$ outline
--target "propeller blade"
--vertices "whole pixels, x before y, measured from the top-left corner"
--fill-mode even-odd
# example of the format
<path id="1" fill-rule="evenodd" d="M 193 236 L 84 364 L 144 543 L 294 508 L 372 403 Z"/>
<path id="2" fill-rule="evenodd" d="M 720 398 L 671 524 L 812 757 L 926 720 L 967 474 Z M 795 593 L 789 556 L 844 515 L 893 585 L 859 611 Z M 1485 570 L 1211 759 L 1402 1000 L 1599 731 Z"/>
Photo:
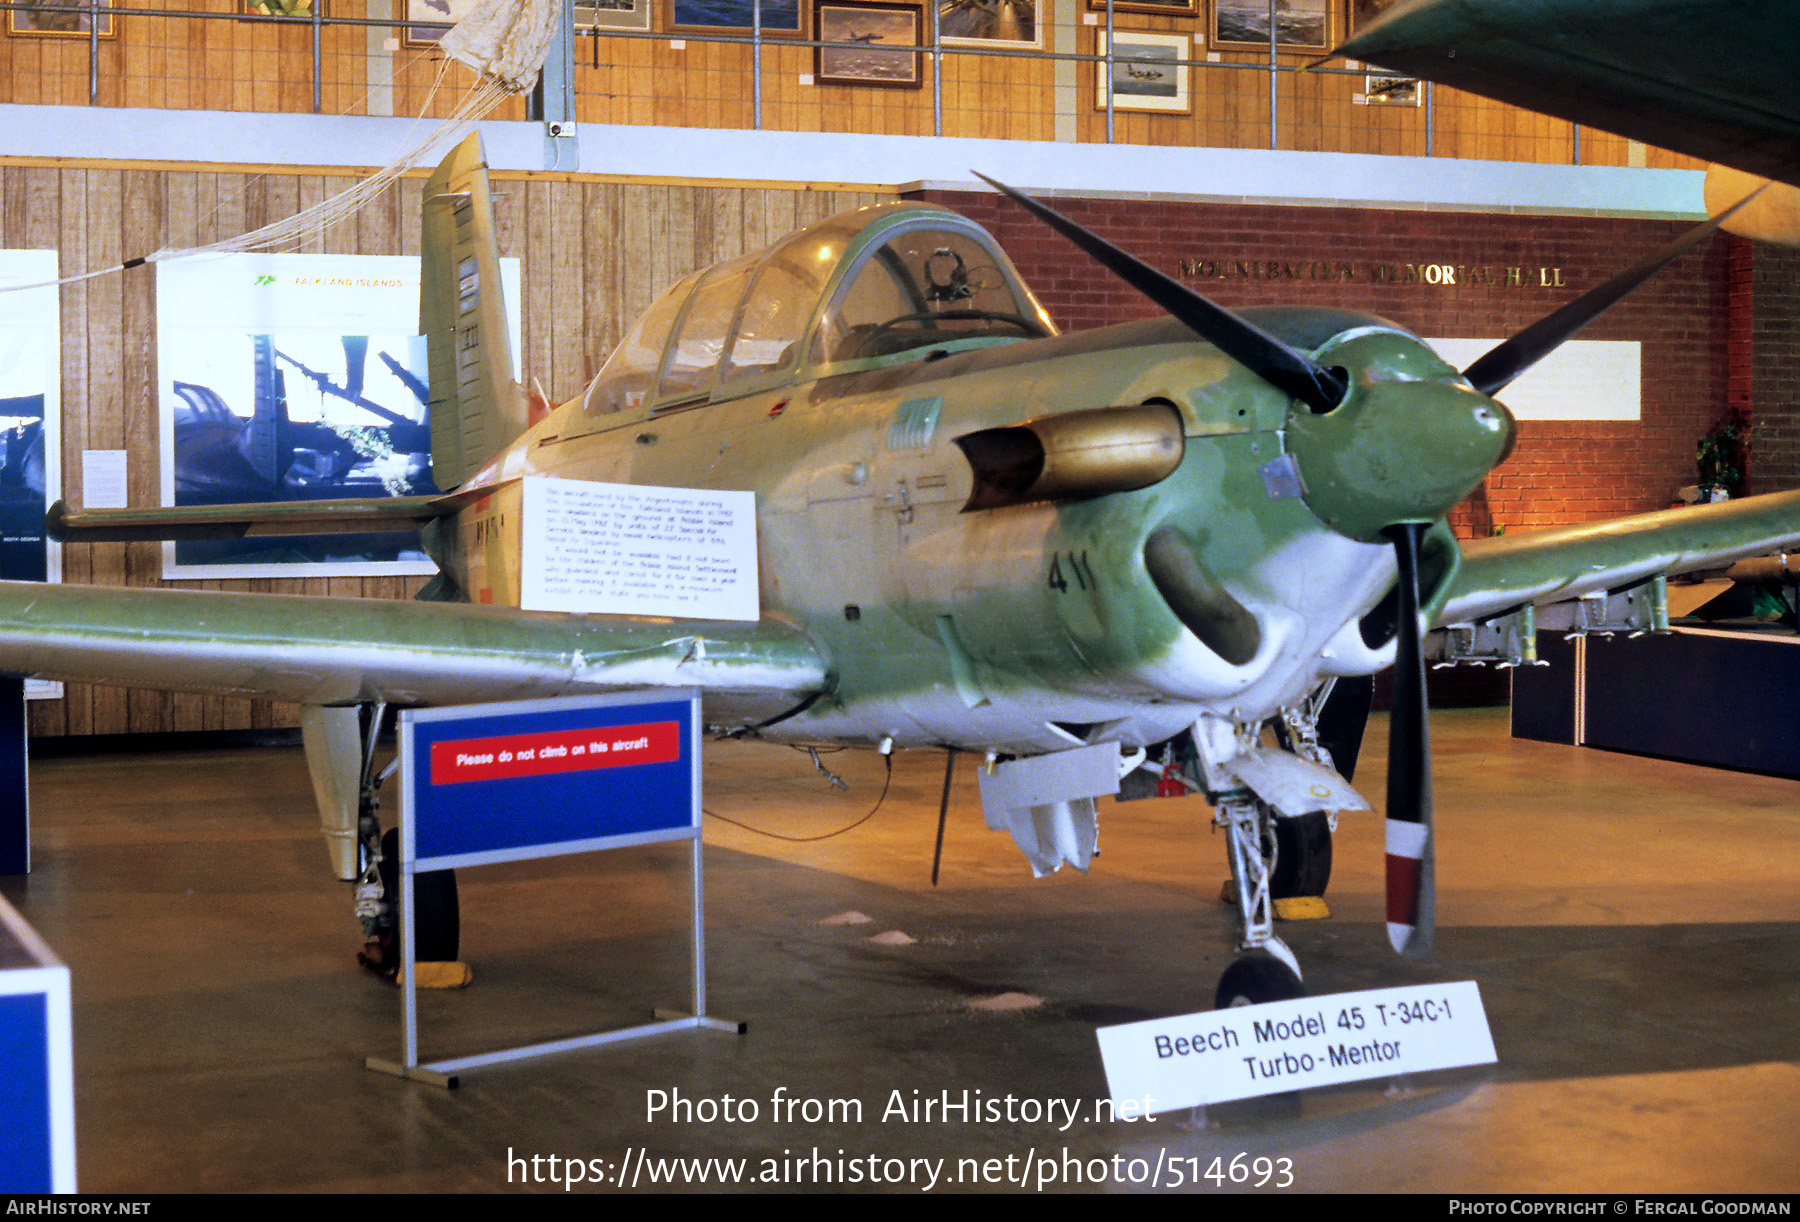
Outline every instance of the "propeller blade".
<path id="1" fill-rule="evenodd" d="M 1724 221 L 1750 202 L 1764 188 L 1760 188 L 1729 209 L 1684 234 L 1631 267 L 1532 324 L 1477 359 L 1463 374 L 1479 392 L 1492 396 L 1674 260 L 1714 233 Z"/>
<path id="2" fill-rule="evenodd" d="M 1431 949 L 1435 925 L 1435 894 L 1431 770 L 1424 659 L 1419 624 L 1419 548 L 1426 526 L 1418 523 L 1402 523 L 1389 528 L 1399 566 L 1398 632 L 1389 744 L 1386 834 L 1387 924 L 1393 949 L 1406 957 L 1421 957 Z"/>
<path id="3" fill-rule="evenodd" d="M 977 172 L 978 177 L 1034 214 L 1208 342 L 1286 394 L 1307 404 L 1314 412 L 1327 412 L 1343 401 L 1349 384 L 1342 371 L 1327 367 L 1150 266 L 1036 200 Z"/>

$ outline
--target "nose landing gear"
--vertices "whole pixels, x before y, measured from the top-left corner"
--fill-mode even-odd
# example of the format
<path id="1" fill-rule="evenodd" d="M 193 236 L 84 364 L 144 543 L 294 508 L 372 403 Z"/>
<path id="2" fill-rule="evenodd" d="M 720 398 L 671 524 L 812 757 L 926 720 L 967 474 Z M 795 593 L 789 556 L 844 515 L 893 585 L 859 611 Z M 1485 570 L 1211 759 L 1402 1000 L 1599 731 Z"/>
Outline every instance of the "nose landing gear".
<path id="1" fill-rule="evenodd" d="M 1245 788 L 1221 795 L 1215 808 L 1215 825 L 1225 830 L 1241 925 L 1239 956 L 1222 975 L 1215 997 L 1215 1009 L 1303 997 L 1304 989 L 1296 956 L 1273 931 L 1273 877 L 1280 863 L 1280 824 L 1297 820 L 1277 818 L 1275 811 Z M 1309 872 L 1304 860 L 1290 875 Z"/>

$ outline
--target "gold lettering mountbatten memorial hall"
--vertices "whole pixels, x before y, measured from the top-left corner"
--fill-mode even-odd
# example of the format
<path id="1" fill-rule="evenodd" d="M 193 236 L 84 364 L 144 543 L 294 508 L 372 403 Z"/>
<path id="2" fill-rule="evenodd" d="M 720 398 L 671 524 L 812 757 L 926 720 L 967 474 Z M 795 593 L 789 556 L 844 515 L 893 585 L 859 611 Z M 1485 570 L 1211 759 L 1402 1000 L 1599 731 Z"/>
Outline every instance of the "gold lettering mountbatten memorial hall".
<path id="1" fill-rule="evenodd" d="M 1525 288 L 1559 288 L 1569 286 L 1562 267 L 1553 266 L 1533 267 L 1475 264 L 1425 263 L 1354 263 L 1341 261 L 1283 260 L 1185 259 L 1180 260 L 1180 276 L 1189 279 L 1248 279 L 1299 282 L 1341 282 L 1417 284 L 1448 287 L 1470 285 Z"/>

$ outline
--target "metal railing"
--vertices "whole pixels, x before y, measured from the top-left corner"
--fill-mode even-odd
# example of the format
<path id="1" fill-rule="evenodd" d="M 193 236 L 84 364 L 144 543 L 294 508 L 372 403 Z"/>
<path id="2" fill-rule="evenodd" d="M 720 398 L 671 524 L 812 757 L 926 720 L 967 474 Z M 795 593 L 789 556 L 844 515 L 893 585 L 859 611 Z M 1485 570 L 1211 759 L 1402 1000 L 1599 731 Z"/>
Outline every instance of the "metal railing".
<path id="1" fill-rule="evenodd" d="M 784 34 L 764 27 L 762 0 L 752 0 L 750 30 L 564 28 L 561 48 L 573 85 L 574 115 L 545 115 L 542 98 L 521 103 L 512 117 L 807 131 L 877 131 L 1167 145 L 1371 152 L 1581 163 L 1624 164 L 1626 142 L 1518 111 L 1452 91 L 1419 84 L 1410 106 L 1371 106 L 1357 79 L 1378 71 L 1308 63 L 1275 43 L 1274 22 L 1266 51 L 1140 59 L 1119 47 L 1135 33 L 1192 38 L 1193 30 L 1124 30 L 1112 2 L 1089 13 L 1085 0 L 1060 0 L 1094 19 L 1039 31 L 1038 41 L 1070 47 L 1094 31 L 1093 53 L 945 39 L 937 3 L 926 2 L 918 44 L 881 44 L 881 52 L 920 57 L 917 86 L 901 90 L 829 86 L 802 93 L 814 53 L 847 44 Z M 299 16 L 109 4 L 94 0 L 31 4 L 1 0 L 10 35 L 0 41 L 0 102 L 52 101 L 230 110 L 310 110 L 315 113 L 412 114 L 429 84 L 439 55 L 426 42 L 448 25 L 352 12 L 363 0 L 339 0 L 330 16 L 315 2 Z M 1158 74 L 1173 69 L 1188 106 L 1150 109 L 1118 92 L 1115 72 L 1141 64 Z M 676 51 L 688 44 L 712 50 L 695 64 Z M 27 29 L 50 18 L 74 30 Z"/>

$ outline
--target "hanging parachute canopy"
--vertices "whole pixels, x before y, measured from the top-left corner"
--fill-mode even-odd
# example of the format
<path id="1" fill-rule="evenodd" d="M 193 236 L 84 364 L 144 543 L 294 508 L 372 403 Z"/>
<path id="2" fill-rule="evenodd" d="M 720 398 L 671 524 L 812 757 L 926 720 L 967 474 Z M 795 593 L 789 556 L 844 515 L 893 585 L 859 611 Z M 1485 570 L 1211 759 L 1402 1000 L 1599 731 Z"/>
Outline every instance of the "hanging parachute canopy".
<path id="1" fill-rule="evenodd" d="M 562 8 L 555 0 L 489 0 L 459 21 L 439 42 L 440 49 L 514 95 L 533 88 L 544 63 Z"/>
<path id="2" fill-rule="evenodd" d="M 437 46 L 448 56 L 480 74 L 448 118 L 411 148 L 375 174 L 297 214 L 238 237 L 196 248 L 159 250 L 144 260 L 153 262 L 189 254 L 279 250 L 303 244 L 361 209 L 408 169 L 435 155 L 436 150 L 509 98 L 534 87 L 562 12 L 559 0 L 485 0 L 447 31 Z M 449 59 L 444 61 L 421 110 L 426 110 L 444 83 Z"/>

